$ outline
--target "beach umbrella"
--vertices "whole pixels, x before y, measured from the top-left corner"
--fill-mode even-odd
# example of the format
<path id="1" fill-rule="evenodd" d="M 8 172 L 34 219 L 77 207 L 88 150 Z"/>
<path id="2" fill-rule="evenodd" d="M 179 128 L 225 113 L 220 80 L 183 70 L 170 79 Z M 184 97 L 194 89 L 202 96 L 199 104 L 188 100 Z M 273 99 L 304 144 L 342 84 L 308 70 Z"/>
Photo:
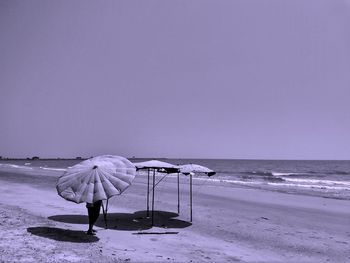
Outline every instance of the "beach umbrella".
<path id="1" fill-rule="evenodd" d="M 115 195 L 119 195 L 130 186 L 136 174 L 136 169 L 134 165 L 125 158 L 118 156 L 109 156 L 99 156 L 81 162 L 67 169 L 63 175 L 58 179 L 56 187 L 58 194 L 65 199 L 77 203 L 93 203 L 102 200 L 107 200 L 106 211 L 103 209 L 105 220 L 108 207 L 108 199 Z"/>
<path id="2" fill-rule="evenodd" d="M 133 175 L 133 179 L 135 177 L 136 173 L 136 168 L 134 164 L 127 159 L 123 157 L 114 155 L 103 155 L 95 157 L 94 158 L 94 159 L 99 160 L 108 161 L 112 163 L 118 167 L 120 167 L 120 163 L 123 163 L 125 166 L 125 172 L 130 174 Z"/>
<path id="3" fill-rule="evenodd" d="M 154 198 L 155 192 L 155 174 L 156 172 L 169 173 L 179 173 L 179 167 L 175 165 L 165 162 L 157 160 L 152 160 L 148 161 L 135 163 L 133 164 L 135 165 L 137 170 L 147 170 L 148 172 L 147 189 L 147 218 L 149 215 L 149 199 L 150 175 L 150 171 L 153 171 L 153 175 L 152 200 L 152 226 L 154 222 Z M 178 208 L 179 206 L 179 175 L 178 177 Z"/>
<path id="4" fill-rule="evenodd" d="M 216 173 L 212 170 L 204 166 L 203 166 L 196 164 L 184 164 L 186 165 L 181 165 L 179 166 L 180 170 L 180 172 L 186 175 L 190 175 L 190 220 L 192 223 L 192 198 L 193 200 L 192 193 L 192 177 L 194 173 L 200 173 L 208 175 L 209 177 L 215 175 Z"/>

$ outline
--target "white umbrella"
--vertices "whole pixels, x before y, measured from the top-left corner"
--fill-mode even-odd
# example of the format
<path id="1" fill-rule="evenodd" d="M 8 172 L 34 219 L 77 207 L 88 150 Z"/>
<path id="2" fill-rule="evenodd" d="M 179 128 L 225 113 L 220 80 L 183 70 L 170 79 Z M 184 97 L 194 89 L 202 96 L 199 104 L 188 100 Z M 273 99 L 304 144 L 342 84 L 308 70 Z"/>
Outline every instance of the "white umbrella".
<path id="1" fill-rule="evenodd" d="M 148 175 L 147 194 L 147 216 L 149 216 L 149 184 L 150 186 L 149 178 L 150 170 L 153 170 L 153 174 L 152 201 L 152 224 L 153 226 L 154 218 L 154 204 L 155 184 L 155 175 L 156 171 L 161 172 L 170 173 L 179 172 L 179 167 L 175 165 L 169 163 L 156 160 L 151 160 L 149 161 L 134 163 L 135 167 L 136 165 L 137 170 L 139 170 L 143 169 L 148 171 Z M 178 179 L 178 198 L 179 196 L 179 177 Z M 178 199 L 178 208 L 179 206 L 179 197 Z"/>
<path id="2" fill-rule="evenodd" d="M 58 180 L 56 187 L 58 194 L 65 199 L 77 203 L 93 203 L 102 200 L 107 200 L 115 195 L 119 195 L 129 187 L 136 174 L 136 169 L 134 165 L 125 158 L 118 156 L 99 156 L 84 161 L 69 168 L 66 171 Z"/>
<path id="3" fill-rule="evenodd" d="M 117 172 L 122 173 L 124 173 L 128 175 L 128 177 L 124 179 L 129 183 L 129 186 L 134 178 L 135 178 L 136 174 L 136 168 L 134 164 L 127 159 L 123 157 L 114 155 L 102 155 L 94 158 L 94 159 L 99 160 L 108 161 L 114 164 L 116 167 Z"/>
<path id="4" fill-rule="evenodd" d="M 195 173 L 203 173 L 209 176 L 215 175 L 215 172 L 207 167 L 196 164 L 184 164 L 186 165 L 181 165 L 179 166 L 180 170 L 180 172 L 186 175 L 190 175 L 190 219 L 192 223 L 192 175 Z"/>

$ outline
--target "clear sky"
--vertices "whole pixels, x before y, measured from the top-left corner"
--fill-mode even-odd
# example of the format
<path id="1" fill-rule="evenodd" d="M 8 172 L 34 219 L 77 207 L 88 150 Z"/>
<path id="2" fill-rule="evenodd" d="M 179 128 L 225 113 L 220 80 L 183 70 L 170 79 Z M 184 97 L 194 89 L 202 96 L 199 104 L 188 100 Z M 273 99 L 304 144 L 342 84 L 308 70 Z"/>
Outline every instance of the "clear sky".
<path id="1" fill-rule="evenodd" d="M 224 0 L 133 1 L 20 1 L 0 0 L 0 155 L 14 157 L 69 157 L 105 154 L 145 157 L 250 158 L 265 159 L 350 159 L 350 0 Z"/>

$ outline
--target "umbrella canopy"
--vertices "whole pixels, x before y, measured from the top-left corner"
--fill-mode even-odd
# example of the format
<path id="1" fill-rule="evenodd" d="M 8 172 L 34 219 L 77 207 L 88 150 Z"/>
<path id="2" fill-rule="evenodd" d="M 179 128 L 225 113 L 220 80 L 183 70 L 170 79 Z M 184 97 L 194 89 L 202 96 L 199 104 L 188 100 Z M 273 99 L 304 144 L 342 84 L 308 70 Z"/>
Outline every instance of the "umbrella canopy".
<path id="1" fill-rule="evenodd" d="M 116 166 L 116 170 L 121 173 L 125 173 L 131 176 L 128 178 L 131 179 L 130 184 L 134 178 L 136 174 L 136 168 L 134 164 L 127 159 L 123 157 L 114 155 L 101 155 L 93 158 L 97 160 L 108 161 L 112 163 Z M 122 165 L 123 163 L 124 165 L 124 166 Z"/>
<path id="2" fill-rule="evenodd" d="M 138 170 L 143 169 L 152 169 L 156 170 L 160 172 L 169 172 L 167 173 L 173 172 L 177 172 L 179 171 L 179 167 L 175 165 L 166 162 L 155 160 L 151 160 L 149 161 L 134 163 L 134 164 Z"/>
<path id="3" fill-rule="evenodd" d="M 109 155 L 107 156 L 100 156 L 86 160 L 67 169 L 65 173 L 59 178 L 56 187 L 58 194 L 65 199 L 77 203 L 87 202 L 88 203 L 93 203 L 100 200 L 107 200 L 112 196 L 121 194 L 125 189 L 129 187 L 136 174 L 136 169 L 134 165 L 125 158 L 118 156 L 113 156 Z"/>
<path id="4" fill-rule="evenodd" d="M 204 166 L 203 166 L 196 164 L 187 164 L 185 165 L 180 165 L 180 172 L 184 174 L 197 173 L 204 173 L 208 175 L 209 177 L 216 174 L 214 171 Z"/>

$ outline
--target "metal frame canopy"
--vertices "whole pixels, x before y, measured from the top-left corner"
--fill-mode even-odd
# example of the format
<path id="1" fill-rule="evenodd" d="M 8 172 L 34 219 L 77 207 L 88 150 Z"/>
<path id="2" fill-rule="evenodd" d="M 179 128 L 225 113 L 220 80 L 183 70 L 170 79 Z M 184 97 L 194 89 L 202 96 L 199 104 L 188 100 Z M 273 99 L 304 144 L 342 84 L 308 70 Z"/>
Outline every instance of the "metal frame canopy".
<path id="1" fill-rule="evenodd" d="M 181 174 L 190 175 L 190 220 L 192 223 L 192 205 L 193 201 L 192 188 L 192 175 L 195 173 L 200 173 L 208 175 L 209 177 L 214 175 L 217 173 L 212 170 L 204 166 L 203 166 L 196 164 L 184 164 L 186 165 L 181 165 L 179 166 Z"/>
<path id="2" fill-rule="evenodd" d="M 155 188 L 155 176 L 156 172 L 168 173 L 178 173 L 178 214 L 179 212 L 179 175 L 180 169 L 179 171 L 179 166 L 174 165 L 169 163 L 156 160 L 152 160 L 148 161 L 135 163 L 133 164 L 135 165 L 137 170 L 147 170 L 148 172 L 147 185 L 147 217 L 149 217 L 149 203 L 150 181 L 150 173 L 151 169 L 153 171 L 152 182 L 152 227 L 154 224 L 154 210 Z"/>
<path id="3" fill-rule="evenodd" d="M 190 175 L 190 222 L 192 222 L 193 216 L 192 217 L 193 191 L 192 192 L 193 184 L 193 179 L 192 177 L 194 173 L 206 174 L 209 177 L 214 175 L 217 173 L 212 170 L 204 166 L 196 164 L 174 165 L 169 163 L 156 160 L 152 160 L 148 161 L 135 163 L 134 164 L 137 170 L 148 170 L 147 191 L 147 217 L 149 217 L 149 203 L 150 181 L 150 171 L 153 171 L 153 175 L 152 200 L 152 227 L 154 222 L 154 199 L 155 185 L 156 187 L 155 180 L 155 176 L 156 172 L 167 173 L 167 174 L 172 173 L 177 173 L 178 207 L 178 214 L 180 214 L 180 207 L 179 174 L 181 173 L 185 175 Z"/>

